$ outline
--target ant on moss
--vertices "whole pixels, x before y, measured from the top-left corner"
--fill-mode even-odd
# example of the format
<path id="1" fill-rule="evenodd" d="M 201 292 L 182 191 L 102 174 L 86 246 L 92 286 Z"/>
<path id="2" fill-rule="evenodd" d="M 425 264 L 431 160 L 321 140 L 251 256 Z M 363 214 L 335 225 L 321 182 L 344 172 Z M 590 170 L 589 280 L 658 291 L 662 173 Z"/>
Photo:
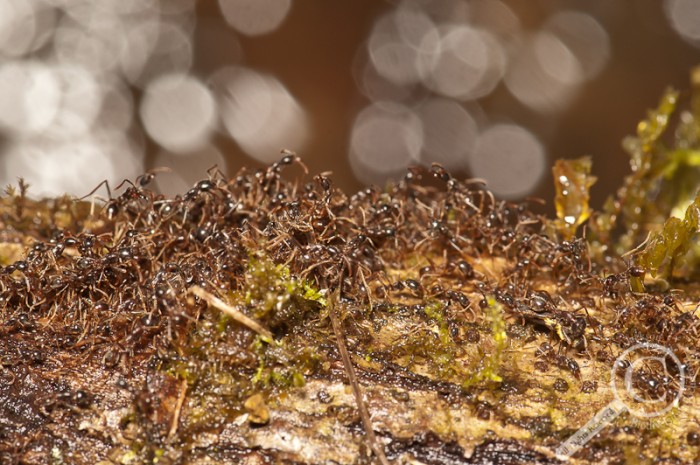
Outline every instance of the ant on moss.
<path id="1" fill-rule="evenodd" d="M 148 191 L 148 197 L 144 192 L 143 188 L 149 185 L 155 178 L 157 173 L 164 172 L 171 172 L 172 170 L 166 167 L 162 167 L 149 170 L 139 176 L 133 181 L 125 179 L 114 189 L 118 190 L 126 184 L 131 184 L 119 197 L 113 198 L 111 189 L 108 180 L 104 180 L 101 182 L 87 194 L 77 200 L 82 200 L 93 195 L 100 187 L 104 186 L 107 190 L 108 198 L 105 205 L 105 209 L 109 220 L 113 219 L 121 210 L 125 206 L 131 202 L 141 200 L 152 201 L 153 194 Z M 91 216 L 93 213 L 91 206 Z"/>

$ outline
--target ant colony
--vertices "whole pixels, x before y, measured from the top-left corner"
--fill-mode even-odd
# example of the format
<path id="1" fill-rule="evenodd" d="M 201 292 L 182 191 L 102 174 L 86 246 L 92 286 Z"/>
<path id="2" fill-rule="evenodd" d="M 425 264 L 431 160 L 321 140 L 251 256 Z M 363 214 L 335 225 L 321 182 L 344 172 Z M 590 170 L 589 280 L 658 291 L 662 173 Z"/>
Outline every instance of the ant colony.
<path id="1" fill-rule="evenodd" d="M 303 181 L 285 179 L 308 173 L 298 156 L 287 152 L 281 160 L 264 169 L 244 169 L 230 179 L 215 169 L 183 195 L 167 198 L 149 189 L 156 172 L 122 183 L 125 191 L 99 205 L 64 198 L 35 202 L 16 192 L 1 199 L 0 314 L 2 377 L 14 383 L 11 396 L 0 390 L 0 404 L 16 406 L 11 428 L 0 429 L 0 453 L 21 462 L 42 461 L 42 453 L 61 457 L 71 449 L 73 463 L 156 463 L 184 463 L 200 460 L 239 460 L 251 453 L 272 460 L 354 463 L 364 454 L 373 454 L 380 462 L 428 453 L 436 447 L 457 464 L 471 453 L 493 454 L 494 461 L 523 457 L 549 464 L 550 457 L 541 447 L 556 447 L 559 436 L 584 424 L 607 397 L 611 369 L 621 351 L 641 342 L 661 343 L 681 358 L 686 379 L 694 380 L 698 369 L 698 321 L 683 299 L 644 279 L 652 268 L 602 254 L 590 238 L 576 237 L 576 227 L 588 218 L 587 189 L 592 183 L 580 166 L 558 167 L 580 188 L 578 200 L 557 198 L 563 223 L 532 212 L 528 205 L 497 200 L 479 180 L 458 180 L 440 166 L 413 168 L 387 189 L 368 188 L 347 196 L 325 174 Z M 694 383 L 681 384 L 672 371 L 648 365 L 631 378 L 640 399 L 657 399 L 695 391 Z M 328 436 L 310 452 L 262 441 L 269 427 L 293 437 L 315 431 Z M 511 442 L 487 442 L 482 434 L 487 428 L 502 432 Z M 657 452 L 654 429 L 635 431 Z M 448 430 L 420 415 L 450 418 Z M 615 433 L 608 431 L 595 440 L 602 450 Z M 618 441 L 613 454 L 624 453 L 625 441 Z M 602 239 L 606 231 L 600 227 L 590 233 Z"/>

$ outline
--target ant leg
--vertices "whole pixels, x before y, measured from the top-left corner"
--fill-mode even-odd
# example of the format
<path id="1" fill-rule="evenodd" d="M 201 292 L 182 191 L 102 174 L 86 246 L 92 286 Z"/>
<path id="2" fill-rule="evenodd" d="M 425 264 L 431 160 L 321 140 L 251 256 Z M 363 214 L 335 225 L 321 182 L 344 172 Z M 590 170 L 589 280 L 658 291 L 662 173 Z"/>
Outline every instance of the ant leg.
<path id="1" fill-rule="evenodd" d="M 87 194 L 79 198 L 78 200 L 83 200 L 93 194 L 103 185 L 105 186 L 108 193 L 108 198 L 112 200 L 111 188 L 110 190 L 109 182 L 106 180 L 101 181 L 96 187 Z M 122 184 L 116 188 L 118 189 L 121 185 Z"/>
<path id="2" fill-rule="evenodd" d="M 131 185 L 132 187 L 136 188 L 135 184 L 131 181 L 127 179 L 125 179 L 117 186 L 116 186 L 115 190 L 119 190 L 123 185 L 127 183 Z M 138 178 L 137 179 L 138 181 Z"/>

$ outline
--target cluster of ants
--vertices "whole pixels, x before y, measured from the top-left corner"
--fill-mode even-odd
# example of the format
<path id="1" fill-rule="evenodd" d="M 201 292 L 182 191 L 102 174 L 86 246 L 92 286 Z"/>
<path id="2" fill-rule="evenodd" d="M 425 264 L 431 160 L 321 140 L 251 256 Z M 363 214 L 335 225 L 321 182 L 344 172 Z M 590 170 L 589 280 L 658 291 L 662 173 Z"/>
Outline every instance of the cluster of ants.
<path id="1" fill-rule="evenodd" d="M 695 316 L 672 313 L 673 299 L 635 296 L 629 290 L 629 275 L 639 271 L 608 263 L 618 273 L 605 276 L 601 264 L 591 263 L 584 240 L 562 241 L 545 234 L 547 220 L 524 205 L 496 199 L 480 180 L 458 181 L 440 166 L 410 168 L 403 178 L 384 190 L 372 186 L 349 196 L 334 187 L 331 179 L 322 173 L 306 183 L 286 180 L 283 172 L 296 166 L 307 172 L 299 157 L 288 152 L 280 161 L 262 169 L 244 169 L 229 179 L 216 168 L 183 195 L 167 198 L 149 189 L 156 172 L 141 175 L 116 197 L 110 196 L 92 221 L 83 218 L 73 227 L 60 227 L 54 222 L 24 222 L 34 241 L 22 259 L 0 268 L 0 353 L 4 365 L 43 364 L 60 352 L 98 355 L 106 367 L 123 366 L 134 354 L 159 353 L 184 344 L 207 303 L 188 292 L 195 286 L 219 297 L 245 291 L 245 275 L 251 256 L 263 257 L 288 268 L 291 275 L 340 298 L 348 306 L 381 309 L 383 304 L 404 305 L 410 300 L 442 302 L 454 334 L 459 332 L 460 315 L 478 313 L 487 296 L 494 296 L 514 322 L 531 325 L 549 333 L 558 353 L 556 365 L 579 376 L 578 365 L 566 352 L 615 359 L 609 350 L 591 354 L 590 342 L 617 344 L 621 349 L 644 339 L 677 347 L 692 373 L 697 340 Z M 593 308 L 597 299 L 605 299 L 617 313 L 615 338 L 608 337 L 585 308 Z M 279 320 L 263 322 L 280 338 L 288 328 Z M 557 289 L 556 296 L 540 289 L 544 282 Z M 652 389 L 662 383 L 647 373 Z M 8 223 L 9 214 L 5 211 L 0 221 Z"/>

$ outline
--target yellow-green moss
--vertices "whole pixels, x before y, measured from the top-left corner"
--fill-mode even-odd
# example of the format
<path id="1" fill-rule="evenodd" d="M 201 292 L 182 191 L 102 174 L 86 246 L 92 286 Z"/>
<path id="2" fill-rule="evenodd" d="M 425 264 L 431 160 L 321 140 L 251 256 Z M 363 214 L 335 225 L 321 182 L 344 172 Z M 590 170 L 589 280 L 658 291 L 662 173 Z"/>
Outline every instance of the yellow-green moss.
<path id="1" fill-rule="evenodd" d="M 463 387 L 469 387 L 479 382 L 486 381 L 500 382 L 504 379 L 498 374 L 502 353 L 507 345 L 506 324 L 503 315 L 503 308 L 491 295 L 487 299 L 487 305 L 484 310 L 487 321 L 490 323 L 493 342 L 492 352 L 483 359 L 478 370 L 470 378 L 463 382 Z"/>

